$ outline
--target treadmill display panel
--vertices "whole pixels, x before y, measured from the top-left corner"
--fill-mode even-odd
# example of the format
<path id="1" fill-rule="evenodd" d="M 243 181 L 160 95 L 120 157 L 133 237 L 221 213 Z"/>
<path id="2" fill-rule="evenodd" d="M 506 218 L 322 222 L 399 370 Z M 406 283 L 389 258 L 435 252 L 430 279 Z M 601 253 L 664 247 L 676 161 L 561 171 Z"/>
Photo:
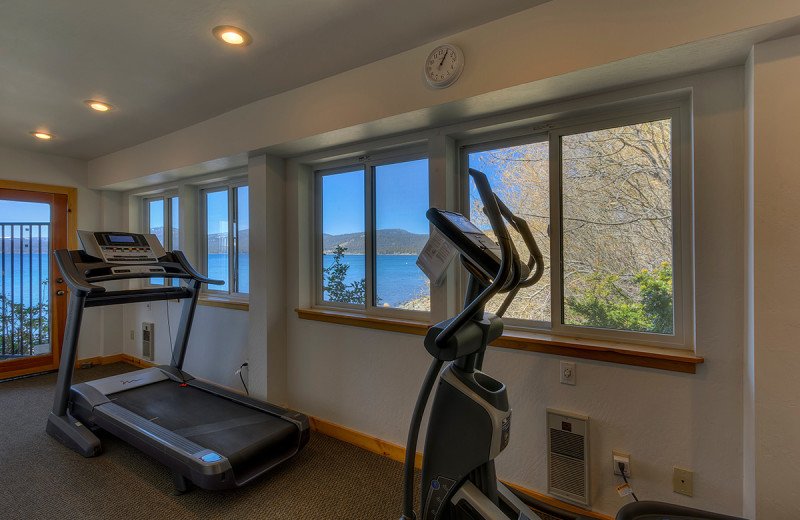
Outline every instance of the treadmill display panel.
<path id="1" fill-rule="evenodd" d="M 135 233 L 115 232 L 78 232 L 87 253 L 102 258 L 106 263 L 123 264 L 131 264 L 154 263 L 158 261 L 158 257 L 148 239 L 145 235 Z"/>

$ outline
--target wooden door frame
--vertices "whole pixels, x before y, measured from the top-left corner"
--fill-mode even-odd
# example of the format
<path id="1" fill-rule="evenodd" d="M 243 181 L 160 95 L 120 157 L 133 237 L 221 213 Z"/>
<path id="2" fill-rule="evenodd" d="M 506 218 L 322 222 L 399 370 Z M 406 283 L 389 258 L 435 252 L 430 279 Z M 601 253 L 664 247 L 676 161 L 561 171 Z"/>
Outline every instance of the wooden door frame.
<path id="1" fill-rule="evenodd" d="M 47 194 L 66 195 L 66 213 L 67 247 L 72 250 L 77 248 L 77 188 L 4 180 L 0 180 L 0 189 Z M 59 368 L 61 345 L 63 337 L 63 331 L 55 330 L 51 339 L 52 355 L 52 363 L 43 365 L 27 359 L 9 361 L 5 362 L 10 369 L 0 373 L 0 378 L 5 379 Z M 53 298 L 55 284 L 53 280 L 51 284 L 51 322 L 56 323 L 66 314 L 67 300 L 66 296 L 57 299 Z M 51 258 L 51 277 L 55 278 L 59 276 L 55 263 Z M 64 285 L 63 290 L 68 293 Z"/>

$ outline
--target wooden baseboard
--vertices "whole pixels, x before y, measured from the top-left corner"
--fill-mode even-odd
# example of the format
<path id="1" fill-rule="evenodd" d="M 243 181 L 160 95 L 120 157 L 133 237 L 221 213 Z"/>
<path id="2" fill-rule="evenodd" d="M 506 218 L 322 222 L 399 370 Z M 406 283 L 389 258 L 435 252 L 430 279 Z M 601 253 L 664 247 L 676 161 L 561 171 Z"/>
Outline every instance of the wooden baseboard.
<path id="1" fill-rule="evenodd" d="M 396 461 L 403 462 L 405 458 L 405 448 L 317 418 L 309 417 L 311 428 L 320 433 L 356 446 L 363 449 L 382 455 Z M 590 511 L 546 495 L 503 481 L 504 484 L 517 490 L 545 504 L 587 517 L 599 520 L 614 520 L 610 517 Z M 419 469 L 422 463 L 422 453 L 416 453 L 415 466 Z"/>
<path id="2" fill-rule="evenodd" d="M 142 368 L 148 368 L 153 367 L 158 365 L 152 362 L 131 356 L 127 354 L 122 354 L 120 361 Z"/>
<path id="3" fill-rule="evenodd" d="M 314 417 L 309 417 L 312 430 L 316 431 L 333 438 L 337 439 L 378 454 L 399 462 L 404 462 L 405 458 L 405 448 L 361 433 Z M 421 468 L 422 458 L 422 454 L 417 452 L 415 460 L 415 467 Z"/>
<path id="4" fill-rule="evenodd" d="M 122 362 L 127 363 L 142 368 L 146 368 L 156 366 L 156 364 L 127 354 L 118 354 L 110 356 L 99 356 L 77 360 L 75 364 L 75 368 L 82 368 L 87 362 L 91 365 L 105 365 Z"/>

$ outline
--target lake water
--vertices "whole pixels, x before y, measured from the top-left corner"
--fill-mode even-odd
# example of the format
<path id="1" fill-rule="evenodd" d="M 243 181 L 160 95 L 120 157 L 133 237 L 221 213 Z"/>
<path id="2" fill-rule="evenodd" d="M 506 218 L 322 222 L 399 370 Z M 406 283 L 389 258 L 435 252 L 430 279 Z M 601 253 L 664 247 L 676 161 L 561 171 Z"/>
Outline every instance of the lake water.
<path id="1" fill-rule="evenodd" d="M 427 279 L 416 265 L 416 255 L 377 255 L 377 295 L 380 299 L 379 304 L 387 304 L 392 307 L 428 293 Z M 0 261 L 5 261 L 3 273 L 4 292 L 10 300 L 13 281 L 14 300 L 17 304 L 23 300 L 26 306 L 39 302 L 41 286 L 41 299 L 46 302 L 48 298 L 46 285 L 41 285 L 40 281 L 47 279 L 48 273 L 49 258 L 47 254 L 24 255 L 21 259 L 19 254 L 12 256 L 8 254 L 0 257 Z M 341 262 L 349 266 L 345 283 L 351 283 L 365 278 L 365 255 L 344 255 Z M 227 254 L 209 255 L 208 264 L 208 277 L 227 281 Z M 240 292 L 249 292 L 249 255 L 239 255 Z M 333 255 L 325 255 L 323 265 L 327 269 L 333 262 Z M 228 284 L 222 286 L 213 286 L 214 289 L 227 290 Z"/>
<path id="2" fill-rule="evenodd" d="M 379 299 L 378 305 L 387 304 L 392 307 L 396 307 L 400 303 L 405 302 L 429 293 L 426 277 L 416 265 L 417 255 L 377 255 L 376 265 L 377 281 L 376 293 Z M 365 278 L 365 255 L 343 255 L 341 262 L 349 266 L 344 283 L 348 284 Z M 334 255 L 323 255 L 323 269 L 333 264 Z"/>
<path id="3" fill-rule="evenodd" d="M 228 254 L 212 254 L 208 256 L 208 277 L 214 279 L 223 280 L 227 283 L 223 285 L 217 285 L 209 286 L 210 289 L 226 291 L 229 290 L 228 269 Z M 245 293 L 249 293 L 249 255 L 239 255 L 238 259 L 240 276 L 239 283 L 239 292 Z"/>
<path id="4" fill-rule="evenodd" d="M 40 282 L 48 280 L 49 268 L 49 255 L 44 253 L 30 255 L 8 254 L 0 255 L 0 263 L 3 293 L 9 301 L 16 303 L 23 303 L 26 307 L 39 302 L 41 297 L 43 302 L 48 302 L 48 287 Z"/>

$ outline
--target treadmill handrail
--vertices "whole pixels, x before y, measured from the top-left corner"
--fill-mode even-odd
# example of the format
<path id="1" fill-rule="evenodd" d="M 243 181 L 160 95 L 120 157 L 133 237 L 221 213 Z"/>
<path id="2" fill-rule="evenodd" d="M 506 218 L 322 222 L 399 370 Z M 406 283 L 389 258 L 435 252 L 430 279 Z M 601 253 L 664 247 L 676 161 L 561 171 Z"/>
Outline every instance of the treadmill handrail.
<path id="1" fill-rule="evenodd" d="M 226 283 L 221 280 L 216 280 L 203 275 L 193 268 L 181 251 L 176 250 L 158 259 L 159 261 L 136 265 L 167 265 L 170 269 L 162 273 L 112 273 L 109 269 L 119 264 L 110 264 L 78 250 L 72 251 L 61 249 L 54 252 L 56 262 L 70 290 L 89 297 L 106 292 L 106 288 L 93 282 L 113 281 L 128 279 L 157 278 L 182 279 L 195 280 L 200 283 L 219 285 Z M 155 299 L 161 299 L 159 293 L 171 292 L 171 287 L 154 287 L 149 289 Z M 92 276 L 86 274 L 99 269 L 104 270 L 104 274 Z M 78 268 L 79 263 L 81 267 L 92 266 L 82 270 Z M 142 301 L 140 293 L 136 299 Z M 76 263 L 76 255 L 80 261 Z"/>
<path id="2" fill-rule="evenodd" d="M 182 268 L 195 279 L 203 283 L 217 285 L 223 285 L 226 281 L 213 279 L 203 275 L 194 269 L 192 265 L 188 261 L 182 251 L 178 250 L 174 250 L 172 253 L 178 261 Z"/>
<path id="3" fill-rule="evenodd" d="M 85 294 L 100 292 L 105 292 L 105 288 L 101 286 L 89 283 L 83 275 L 77 269 L 69 251 L 65 249 L 54 250 L 54 256 L 57 264 L 70 290 Z"/>

